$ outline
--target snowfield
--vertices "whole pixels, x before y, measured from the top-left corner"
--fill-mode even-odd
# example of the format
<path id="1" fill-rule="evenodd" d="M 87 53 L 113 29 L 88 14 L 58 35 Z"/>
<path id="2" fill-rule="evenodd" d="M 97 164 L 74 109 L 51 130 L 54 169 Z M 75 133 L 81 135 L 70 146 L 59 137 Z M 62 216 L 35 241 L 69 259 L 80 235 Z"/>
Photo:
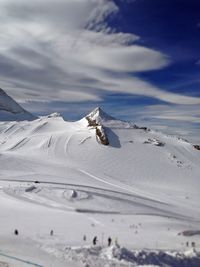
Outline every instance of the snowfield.
<path id="1" fill-rule="evenodd" d="M 62 117 L 57 114 L 39 118 L 33 121 L 14 121 L 0 122 L 0 207 L 1 214 L 0 225 L 0 266 L 88 266 L 180 266 L 195 267 L 200 266 L 200 197 L 199 193 L 200 185 L 200 151 L 187 141 L 175 136 L 170 136 L 144 128 L 139 127 L 131 123 L 115 120 L 98 108 L 81 120 L 76 122 L 64 121 Z M 107 248 L 107 240 L 110 235 L 112 239 L 112 246 Z M 97 246 L 92 246 L 92 240 L 97 235 Z M 108 144 L 102 144 L 102 138 L 107 138 Z M 15 228 L 19 231 L 19 236 L 14 235 Z"/>

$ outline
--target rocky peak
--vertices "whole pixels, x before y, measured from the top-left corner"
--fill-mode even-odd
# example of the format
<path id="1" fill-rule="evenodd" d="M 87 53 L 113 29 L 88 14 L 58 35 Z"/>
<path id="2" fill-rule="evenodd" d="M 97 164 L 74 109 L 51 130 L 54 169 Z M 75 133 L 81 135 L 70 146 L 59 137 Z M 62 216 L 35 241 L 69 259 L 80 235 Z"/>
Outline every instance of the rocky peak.
<path id="1" fill-rule="evenodd" d="M 96 122 L 97 124 L 102 122 L 103 121 L 115 120 L 115 118 L 113 118 L 113 117 L 109 115 L 105 112 L 99 107 L 96 108 L 90 113 L 85 117 L 88 118 L 91 120 Z"/>

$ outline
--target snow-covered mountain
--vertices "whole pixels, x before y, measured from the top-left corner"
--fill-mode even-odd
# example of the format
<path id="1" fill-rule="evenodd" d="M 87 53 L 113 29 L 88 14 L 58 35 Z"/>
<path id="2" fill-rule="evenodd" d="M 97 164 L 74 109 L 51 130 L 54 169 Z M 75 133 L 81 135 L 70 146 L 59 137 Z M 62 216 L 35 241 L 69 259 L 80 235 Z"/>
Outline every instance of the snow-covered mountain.
<path id="1" fill-rule="evenodd" d="M 197 242 L 200 219 L 200 197 L 199 193 L 200 183 L 200 154 L 199 147 L 175 136 L 171 136 L 113 118 L 98 108 L 80 120 L 73 122 L 66 121 L 57 113 L 30 121 L 22 121 L 0 122 L 0 187 L 0 208 L 1 212 L 0 233 L 6 240 L 4 244 L 13 244 L 9 236 L 12 229 L 19 228 L 23 237 L 28 237 L 30 241 L 30 250 L 35 256 L 33 248 L 36 241 L 45 251 L 63 259 L 77 258 L 79 262 L 90 255 L 90 247 L 92 238 L 97 235 L 99 244 L 105 244 L 107 236 L 118 239 L 119 243 L 131 249 L 135 248 L 140 249 L 144 248 L 153 249 L 157 248 L 181 250 L 188 239 Z M 76 265 L 70 264 L 66 266 L 95 266 L 95 261 L 101 266 L 137 266 L 125 262 L 121 265 L 115 261 L 110 265 L 106 265 L 105 257 L 111 257 L 111 251 L 98 250 L 99 246 L 96 252 L 92 250 L 92 255 L 100 255 L 91 263 L 91 258 L 82 262 L 84 265 Z M 52 228 L 57 233 L 53 237 L 48 234 Z M 86 235 L 86 241 L 81 238 Z M 68 251 L 66 245 L 71 246 Z M 65 266 L 60 264 L 54 266 Z"/>
<path id="2" fill-rule="evenodd" d="M 86 118 L 88 122 L 99 125 L 106 127 L 119 128 L 140 128 L 137 126 L 132 122 L 130 122 L 119 120 L 111 116 L 104 111 L 99 107 L 96 108 L 86 116 L 84 117 Z"/>
<path id="3" fill-rule="evenodd" d="M 199 182 L 200 153 L 197 148 L 185 140 L 174 136 L 170 136 L 145 128 L 141 128 L 131 123 L 120 121 L 114 119 L 98 108 L 96 109 L 79 121 L 75 122 L 65 121 L 59 114 L 42 117 L 33 121 L 29 121 L 0 123 L 0 153 L 13 157 L 26 154 L 25 158 L 30 157 L 42 158 L 46 159 L 45 155 L 48 155 L 48 160 L 62 164 L 67 165 L 73 173 L 73 168 L 70 166 L 76 166 L 75 170 L 82 168 L 87 171 L 98 174 L 105 179 L 118 181 L 130 186 L 137 183 L 145 186 L 155 181 L 154 187 L 165 185 L 173 187 L 180 185 L 180 181 L 184 181 L 181 190 L 188 188 Z M 97 129 L 100 129 L 102 136 L 108 139 L 108 144 L 102 143 L 98 135 Z M 40 159 L 39 165 L 43 164 Z"/>
<path id="4" fill-rule="evenodd" d="M 109 115 L 105 112 L 99 107 L 96 108 L 90 113 L 86 116 L 86 118 L 90 118 L 89 119 L 97 122 L 98 123 L 102 123 L 108 121 L 116 120 L 115 118 Z"/>
<path id="5" fill-rule="evenodd" d="M 14 121 L 31 120 L 36 119 L 36 117 L 22 108 L 20 105 L 9 96 L 0 88 L 0 121 Z"/>

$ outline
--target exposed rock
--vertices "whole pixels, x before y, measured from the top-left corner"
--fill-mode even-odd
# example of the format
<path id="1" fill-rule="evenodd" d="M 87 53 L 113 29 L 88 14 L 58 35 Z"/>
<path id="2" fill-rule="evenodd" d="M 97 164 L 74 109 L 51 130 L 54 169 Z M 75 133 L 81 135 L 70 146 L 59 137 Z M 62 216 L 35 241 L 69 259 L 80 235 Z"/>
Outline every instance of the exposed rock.
<path id="1" fill-rule="evenodd" d="M 93 120 L 88 116 L 86 116 L 86 118 L 88 122 L 88 126 L 93 127 L 99 126 L 99 124 L 95 121 L 97 120 Z"/>
<path id="2" fill-rule="evenodd" d="M 200 150 L 200 145 L 193 145 L 193 146 L 196 150 Z"/>
<path id="3" fill-rule="evenodd" d="M 200 230 L 185 230 L 185 231 L 178 233 L 178 235 L 189 236 L 200 235 Z"/>
<path id="4" fill-rule="evenodd" d="M 59 114 L 61 113 L 56 112 L 50 114 L 46 117 L 49 118 L 54 118 L 62 116 Z"/>
<path id="5" fill-rule="evenodd" d="M 152 144 L 156 146 L 160 146 L 160 147 L 165 145 L 165 143 L 157 139 L 151 138 L 147 139 L 149 140 L 144 141 L 144 144 Z"/>
<path id="6" fill-rule="evenodd" d="M 101 144 L 105 145 L 109 145 L 109 141 L 108 138 L 105 133 L 103 126 L 99 126 L 97 127 L 96 128 L 96 136 L 98 140 L 98 142 L 99 140 Z"/>
<path id="7" fill-rule="evenodd" d="M 87 122 L 88 120 L 88 125 L 89 127 L 93 127 L 95 129 L 96 137 L 98 142 L 104 145 L 109 145 L 109 141 L 107 135 L 106 135 L 104 127 L 99 123 L 101 122 L 95 121 L 97 120 L 92 117 L 88 115 L 87 117 L 86 115 Z"/>

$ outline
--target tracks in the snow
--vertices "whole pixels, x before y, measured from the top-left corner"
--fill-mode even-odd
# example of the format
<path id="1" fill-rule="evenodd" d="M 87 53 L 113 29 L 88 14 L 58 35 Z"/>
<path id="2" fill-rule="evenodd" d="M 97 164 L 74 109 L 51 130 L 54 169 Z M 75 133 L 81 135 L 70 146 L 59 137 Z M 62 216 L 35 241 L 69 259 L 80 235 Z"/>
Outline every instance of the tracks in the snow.
<path id="1" fill-rule="evenodd" d="M 148 215 L 168 217 L 180 220 L 188 220 L 189 218 L 185 215 L 173 212 L 173 207 L 169 204 L 160 202 L 156 200 L 149 199 L 146 197 L 136 195 L 113 190 L 91 186 L 74 184 L 54 182 L 41 181 L 37 184 L 32 180 L 7 180 L 3 180 L 12 183 L 12 186 L 8 187 L 4 186 L 2 190 L 8 195 L 18 199 L 53 208 L 82 213 L 95 214 L 112 214 L 135 215 Z M 65 193 L 71 190 L 75 190 L 78 196 L 86 195 L 89 197 L 78 197 L 74 198 Z M 26 192 L 26 188 L 30 187 L 30 183 L 34 183 L 37 188 L 37 191 Z"/>

